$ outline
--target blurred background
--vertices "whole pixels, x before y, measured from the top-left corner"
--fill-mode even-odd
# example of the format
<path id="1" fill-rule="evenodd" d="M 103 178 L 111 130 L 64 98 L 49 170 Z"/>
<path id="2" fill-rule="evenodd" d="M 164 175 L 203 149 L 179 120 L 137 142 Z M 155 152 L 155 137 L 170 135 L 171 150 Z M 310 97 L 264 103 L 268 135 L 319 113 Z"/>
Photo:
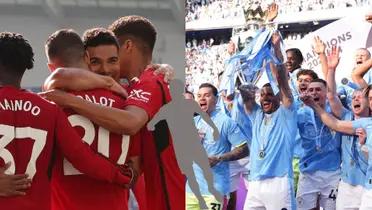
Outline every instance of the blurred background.
<path id="1" fill-rule="evenodd" d="M 27 71 L 22 82 L 22 86 L 31 90 L 38 91 L 45 78 L 48 76 L 47 61 L 44 51 L 44 43 L 48 36 L 55 31 L 62 28 L 72 28 L 82 35 L 85 30 L 94 27 L 106 27 L 119 17 L 129 15 L 141 15 L 151 20 L 157 29 L 158 33 L 158 37 L 154 51 L 154 62 L 161 63 L 170 63 L 177 71 L 177 77 L 184 78 L 184 46 L 185 34 L 184 30 L 185 26 L 184 17 L 184 2 L 177 0 L 0 0 L 0 31 L 8 31 L 20 33 L 27 39 L 28 39 L 34 50 L 35 56 L 35 64 L 34 69 Z"/>

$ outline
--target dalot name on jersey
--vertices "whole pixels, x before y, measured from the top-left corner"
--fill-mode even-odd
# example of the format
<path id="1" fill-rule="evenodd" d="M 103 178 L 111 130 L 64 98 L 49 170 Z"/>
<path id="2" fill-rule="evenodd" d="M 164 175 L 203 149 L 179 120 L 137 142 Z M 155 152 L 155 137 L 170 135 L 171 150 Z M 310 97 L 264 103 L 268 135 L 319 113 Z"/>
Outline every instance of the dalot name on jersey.
<path id="1" fill-rule="evenodd" d="M 32 104 L 32 102 L 27 100 L 18 100 L 2 99 L 4 100 L 0 101 L 0 109 L 4 110 L 19 111 L 30 112 L 33 116 L 37 116 L 39 115 L 41 111 L 40 107 L 37 106 Z"/>
<path id="2" fill-rule="evenodd" d="M 77 97 L 79 97 L 90 102 L 104 106 L 112 107 L 115 100 L 113 99 L 101 96 L 97 96 L 85 94 L 83 95 L 77 95 Z"/>

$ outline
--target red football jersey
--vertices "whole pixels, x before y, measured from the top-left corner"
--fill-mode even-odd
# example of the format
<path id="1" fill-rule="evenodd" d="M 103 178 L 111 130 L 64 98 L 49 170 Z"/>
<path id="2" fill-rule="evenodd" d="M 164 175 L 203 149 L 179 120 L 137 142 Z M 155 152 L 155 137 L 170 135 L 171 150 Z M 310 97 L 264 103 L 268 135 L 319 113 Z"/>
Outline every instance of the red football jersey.
<path id="1" fill-rule="evenodd" d="M 171 137 L 169 135 L 169 139 L 162 139 L 162 142 L 155 142 L 153 132 L 148 131 L 145 125 L 141 130 L 141 145 L 143 161 L 142 160 L 145 179 L 147 206 L 153 210 L 185 210 L 185 185 L 186 179 L 179 167 L 176 158 Z M 167 103 L 171 100 L 169 89 L 167 84 L 164 82 L 162 77 L 153 75 L 153 69 L 148 69 L 142 74 L 137 82 L 135 82 L 128 87 L 129 96 L 126 102 L 125 106 L 133 105 L 141 108 L 147 112 L 150 121 L 163 105 L 163 89 Z M 160 160 L 159 162 L 157 144 L 162 144 L 166 144 L 160 152 Z"/>
<path id="2" fill-rule="evenodd" d="M 11 162 L 11 168 L 6 171 L 10 174 L 20 174 L 27 173 L 32 180 L 31 188 L 27 190 L 25 196 L 5 197 L 0 197 L 0 209 L 5 210 L 49 210 L 51 206 L 50 195 L 49 168 L 52 162 L 52 154 L 54 150 L 62 152 L 79 170 L 83 171 L 93 177 L 115 183 L 124 184 L 129 182 L 129 178 L 122 175 L 116 166 L 100 156 L 96 154 L 86 145 L 81 142 L 81 139 L 77 133 L 71 126 L 62 110 L 55 105 L 48 102 L 35 94 L 12 87 L 7 86 L 0 88 L 0 164 L 2 168 L 6 162 Z"/>
<path id="3" fill-rule="evenodd" d="M 56 160 L 56 166 L 53 172 L 52 183 L 52 210 L 100 210 L 104 209 L 117 210 L 124 210 L 128 209 L 128 201 L 129 191 L 120 187 L 120 186 L 97 180 L 83 174 L 74 168 L 65 158 L 62 154 L 58 153 Z M 97 125 L 85 117 L 69 109 L 65 111 L 71 124 L 78 132 L 84 141 L 90 145 L 91 149 L 109 158 L 112 162 L 123 165 L 129 156 L 138 156 L 140 147 L 130 144 L 130 138 L 129 136 L 112 133 L 106 129 Z M 97 89 L 96 90 L 73 92 L 76 96 L 96 104 L 104 106 L 122 109 L 124 105 L 124 99 L 107 90 Z M 132 141 L 138 145 L 140 141 Z"/>

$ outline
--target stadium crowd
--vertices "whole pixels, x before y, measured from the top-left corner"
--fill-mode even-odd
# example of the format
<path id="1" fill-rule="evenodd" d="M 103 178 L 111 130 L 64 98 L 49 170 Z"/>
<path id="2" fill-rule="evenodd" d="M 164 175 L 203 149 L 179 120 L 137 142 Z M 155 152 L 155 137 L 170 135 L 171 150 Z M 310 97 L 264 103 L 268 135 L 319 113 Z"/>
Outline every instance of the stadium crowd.
<path id="1" fill-rule="evenodd" d="M 246 9 L 251 7 L 253 8 L 257 7 L 254 5 L 260 5 L 264 9 L 266 9 L 268 5 L 272 3 L 272 0 L 265 0 L 261 1 L 251 0 L 246 1 L 240 0 L 186 0 L 185 3 L 186 12 L 185 21 L 187 22 L 201 20 L 211 20 L 216 21 L 220 19 L 239 17 L 244 14 L 242 8 Z M 365 7 L 371 5 L 371 0 L 278 0 L 274 2 L 279 6 L 279 14 L 289 14 L 297 12 L 310 11 L 315 11 L 331 9 L 337 8 L 356 7 Z"/>
<path id="2" fill-rule="evenodd" d="M 236 6 L 232 1 L 214 1 L 207 0 L 199 1 L 187 0 L 185 6 L 186 14 L 185 18 L 186 22 L 188 22 L 196 20 L 209 20 L 213 19 L 217 21 L 218 20 L 237 17 L 243 14 L 243 11 L 237 7 Z"/>
<path id="3" fill-rule="evenodd" d="M 212 84 L 216 86 L 218 85 L 218 75 L 223 72 L 227 62 L 230 57 L 228 50 L 228 43 L 213 44 L 213 41 L 207 40 L 209 41 L 204 40 L 198 41 L 194 39 L 187 42 L 185 47 L 186 51 L 186 64 L 185 68 L 186 80 L 186 85 L 189 89 L 191 91 L 197 90 L 200 84 L 207 82 Z M 305 33 L 288 33 L 284 38 L 284 43 L 288 44 L 292 41 L 299 40 L 305 36 Z"/>
<path id="4" fill-rule="evenodd" d="M 208 42 L 204 40 L 198 45 L 191 46 L 190 42 L 186 47 L 186 72 L 185 70 L 186 78 L 186 86 L 188 86 L 193 90 L 197 90 L 200 84 L 207 82 L 217 85 L 218 79 L 218 74 L 222 72 L 224 68 L 225 64 L 225 60 L 228 56 L 226 49 L 228 44 L 213 45 Z"/>

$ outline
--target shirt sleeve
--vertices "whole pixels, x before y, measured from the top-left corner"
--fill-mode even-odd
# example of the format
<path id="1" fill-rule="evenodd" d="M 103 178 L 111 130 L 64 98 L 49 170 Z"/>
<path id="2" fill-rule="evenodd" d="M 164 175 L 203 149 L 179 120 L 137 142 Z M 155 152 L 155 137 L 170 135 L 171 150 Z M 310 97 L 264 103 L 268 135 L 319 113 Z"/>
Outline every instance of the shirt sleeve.
<path id="1" fill-rule="evenodd" d="M 240 128 L 237 123 L 232 120 L 229 120 L 228 133 L 227 132 L 228 140 L 231 143 L 232 147 L 236 147 L 248 142 L 249 139 L 244 134 Z"/>
<path id="2" fill-rule="evenodd" d="M 85 174 L 94 178 L 112 183 L 120 184 L 121 185 L 129 183 L 130 178 L 125 176 L 121 174 L 120 169 L 103 156 L 100 155 L 92 151 L 89 146 L 82 141 L 78 134 L 68 121 L 66 116 L 61 109 L 57 108 L 57 112 L 56 133 L 56 141 L 58 146 L 61 150 L 63 154 L 73 165 L 75 167 L 80 171 Z"/>
<path id="3" fill-rule="evenodd" d="M 288 108 L 281 104 L 278 111 L 280 112 L 282 116 L 281 117 L 285 119 L 292 120 L 290 121 L 296 120 L 296 125 L 297 123 L 297 109 L 298 111 L 296 103 L 292 103 L 290 107 L 288 107 Z"/>
<path id="4" fill-rule="evenodd" d="M 135 84 L 125 104 L 125 106 L 133 105 L 145 110 L 148 115 L 149 119 L 152 119 L 153 117 L 163 105 L 163 94 L 159 85 L 156 78 L 152 79 L 154 80 L 148 80 L 148 79 Z M 169 88 L 167 87 L 161 83 L 165 92 Z"/>
<path id="5" fill-rule="evenodd" d="M 366 129 L 367 126 L 372 126 L 372 118 L 361 118 L 357 119 L 353 121 L 352 122 L 353 129 L 362 128 Z"/>
<path id="6" fill-rule="evenodd" d="M 138 133 L 130 137 L 130 146 L 129 150 L 128 157 L 140 156 L 141 154 L 141 132 L 138 132 Z"/>

